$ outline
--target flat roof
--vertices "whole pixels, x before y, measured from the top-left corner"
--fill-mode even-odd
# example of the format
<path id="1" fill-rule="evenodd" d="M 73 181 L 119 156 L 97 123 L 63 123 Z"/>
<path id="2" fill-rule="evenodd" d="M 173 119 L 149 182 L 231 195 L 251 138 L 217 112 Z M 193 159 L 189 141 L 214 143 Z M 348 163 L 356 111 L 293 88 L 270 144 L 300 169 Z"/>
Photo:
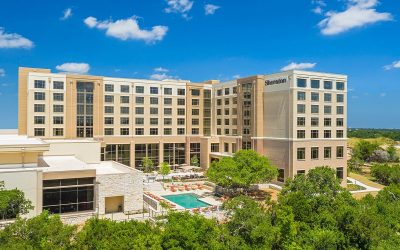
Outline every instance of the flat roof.
<path id="1" fill-rule="evenodd" d="M 31 138 L 27 136 L 23 135 L 11 134 L 0 134 L 0 146 L 15 146 L 22 145 L 20 146 L 27 145 L 47 145 L 47 143 L 37 138 Z"/>
<path id="2" fill-rule="evenodd" d="M 44 156 L 40 159 L 48 166 L 42 166 L 44 172 L 65 172 L 72 171 L 89 170 L 93 170 L 96 168 L 91 167 L 86 163 L 78 159 L 74 156 Z"/>

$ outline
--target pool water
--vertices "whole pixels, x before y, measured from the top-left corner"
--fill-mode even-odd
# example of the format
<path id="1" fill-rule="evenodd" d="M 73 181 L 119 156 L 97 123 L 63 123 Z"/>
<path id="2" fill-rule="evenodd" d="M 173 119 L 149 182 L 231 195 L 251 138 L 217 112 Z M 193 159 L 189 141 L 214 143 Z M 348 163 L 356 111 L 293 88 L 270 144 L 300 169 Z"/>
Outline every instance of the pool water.
<path id="1" fill-rule="evenodd" d="M 197 208 L 210 206 L 209 204 L 199 200 L 198 199 L 199 196 L 195 194 L 191 193 L 186 193 L 188 194 L 169 195 L 161 196 L 164 198 L 183 207 L 187 209 Z"/>

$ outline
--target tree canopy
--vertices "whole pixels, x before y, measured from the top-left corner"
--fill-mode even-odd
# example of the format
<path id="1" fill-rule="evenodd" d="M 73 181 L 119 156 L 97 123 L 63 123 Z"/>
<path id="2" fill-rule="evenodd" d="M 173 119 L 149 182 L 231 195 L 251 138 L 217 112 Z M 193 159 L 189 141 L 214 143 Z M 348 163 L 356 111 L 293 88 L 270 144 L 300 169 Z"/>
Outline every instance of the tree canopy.
<path id="1" fill-rule="evenodd" d="M 4 182 L 0 181 L 0 219 L 8 219 L 15 218 L 19 215 L 28 213 L 33 207 L 31 202 L 25 198 L 25 194 L 21 191 L 17 189 L 13 189 L 9 190 L 5 189 Z"/>

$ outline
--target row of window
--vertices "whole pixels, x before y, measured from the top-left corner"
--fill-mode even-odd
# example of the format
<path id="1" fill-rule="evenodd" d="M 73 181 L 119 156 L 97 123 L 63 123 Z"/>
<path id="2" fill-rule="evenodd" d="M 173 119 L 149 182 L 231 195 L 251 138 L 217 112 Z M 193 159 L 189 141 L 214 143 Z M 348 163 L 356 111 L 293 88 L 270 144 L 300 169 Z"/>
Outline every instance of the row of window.
<path id="1" fill-rule="evenodd" d="M 230 114 L 230 110 L 231 109 L 227 108 L 225 109 L 224 110 L 224 115 L 237 115 L 237 110 L 236 108 L 232 108 L 232 112 Z M 222 109 L 217 109 L 216 112 L 217 110 L 217 115 L 220 116 L 218 115 L 222 115 Z"/>
<path id="2" fill-rule="evenodd" d="M 235 117 L 234 119 L 233 117 L 232 122 L 230 122 L 230 119 L 224 119 L 224 125 L 228 126 L 231 125 L 235 125 L 236 127 L 237 123 L 237 119 Z M 217 124 L 218 126 L 222 125 L 222 119 L 217 119 Z"/>
<path id="3" fill-rule="evenodd" d="M 334 85 L 333 81 L 325 80 L 326 81 L 322 81 L 322 85 L 323 89 L 328 90 L 332 90 Z M 321 87 L 321 80 L 312 79 L 310 82 L 310 87 L 314 89 L 320 89 Z M 297 87 L 305 88 L 308 86 L 307 81 L 307 79 L 302 78 L 298 78 L 297 81 Z M 345 83 L 343 82 L 336 82 L 336 90 L 344 90 L 345 88 Z"/>
<path id="4" fill-rule="evenodd" d="M 34 104 L 34 112 L 41 113 L 45 112 L 45 104 Z M 56 113 L 63 113 L 64 111 L 64 105 L 55 104 L 54 106 L 53 104 L 53 112 Z"/>
<path id="5" fill-rule="evenodd" d="M 34 88 L 37 89 L 45 89 L 46 87 L 46 81 L 44 80 L 34 80 Z M 62 90 L 64 89 L 64 82 L 60 81 L 53 81 L 53 89 Z"/>
<path id="6" fill-rule="evenodd" d="M 302 139 L 306 138 L 306 131 L 304 130 L 297 130 L 297 137 L 298 139 Z M 311 130 L 310 137 L 313 138 L 320 138 L 320 131 L 318 130 Z M 323 133 L 323 138 L 332 138 L 332 131 L 330 130 L 324 130 Z M 344 130 L 336 130 L 336 138 L 344 138 Z"/>
<path id="7" fill-rule="evenodd" d="M 222 96 L 223 92 L 225 96 L 226 95 L 230 95 L 230 93 L 235 94 L 237 93 L 237 88 L 236 86 L 232 88 L 232 93 L 230 88 L 218 89 L 217 90 L 217 96 Z"/>
<path id="8" fill-rule="evenodd" d="M 297 125 L 298 127 L 302 127 L 306 126 L 306 117 L 297 117 Z M 317 117 L 311 117 L 310 121 L 311 123 L 309 124 L 313 127 L 319 126 L 319 118 Z M 322 124 L 326 127 L 331 127 L 332 125 L 332 118 L 324 118 L 324 123 Z M 343 127 L 344 125 L 344 118 L 336 118 L 336 126 L 339 127 Z"/>
<path id="9" fill-rule="evenodd" d="M 316 102 L 320 101 L 320 93 L 316 92 L 311 92 L 310 94 L 310 98 L 312 102 Z M 300 91 L 298 91 L 297 94 L 297 100 L 301 101 L 305 101 L 307 99 L 306 94 L 307 96 L 306 92 Z M 332 93 L 325 93 L 323 94 L 324 100 L 324 102 L 332 102 Z M 344 101 L 344 94 L 336 94 L 336 102 L 339 103 L 343 103 Z"/>
<path id="10" fill-rule="evenodd" d="M 135 107 L 135 114 L 137 115 L 141 115 L 145 114 L 145 108 L 143 107 Z M 105 114 L 114 114 L 114 107 L 112 106 L 105 106 L 104 109 Z M 157 108 L 152 107 L 149 109 L 147 109 L 150 115 L 158 115 L 159 113 L 159 109 Z M 130 107 L 120 107 L 120 113 L 123 114 L 129 114 L 130 112 Z M 173 108 L 163 108 L 164 112 L 163 115 L 172 115 Z M 200 114 L 200 110 L 198 109 L 192 109 L 192 112 L 191 112 L 193 116 L 199 116 Z M 185 109 L 182 109 L 178 108 L 177 111 L 177 115 L 181 116 L 185 115 Z"/>
<path id="11" fill-rule="evenodd" d="M 136 136 L 137 135 L 145 135 L 145 129 L 143 128 L 135 128 L 134 132 Z M 120 135 L 130 135 L 130 129 L 128 128 L 120 128 Z M 149 128 L 149 135 L 159 135 L 159 129 L 157 128 Z M 114 135 L 114 128 L 105 128 L 104 131 L 104 135 Z M 172 128 L 164 128 L 163 131 L 163 135 L 172 135 Z M 177 128 L 175 132 L 179 135 L 185 135 L 185 128 Z M 194 135 L 199 135 L 200 130 L 198 129 L 200 128 L 192 128 L 191 130 L 191 134 Z"/>
<path id="12" fill-rule="evenodd" d="M 45 124 L 45 116 L 34 116 L 34 124 Z M 64 124 L 64 117 L 62 116 L 53 116 L 53 124 Z"/>
<path id="13" fill-rule="evenodd" d="M 45 128 L 34 128 L 34 136 L 45 136 Z M 64 136 L 64 129 L 62 128 L 53 128 L 53 136 Z"/>
<path id="14" fill-rule="evenodd" d="M 46 99 L 46 95 L 45 92 L 34 92 L 34 100 L 44 100 Z M 64 93 L 53 93 L 53 100 L 56 101 L 64 101 Z"/>
<path id="15" fill-rule="evenodd" d="M 224 102 L 225 107 L 226 105 L 230 105 L 230 98 L 226 98 L 225 97 Z M 221 106 L 222 104 L 222 99 L 217 99 L 216 104 L 217 102 L 217 106 Z M 235 98 L 232 98 L 232 104 L 237 104 L 237 97 L 233 97 Z"/>
<path id="16" fill-rule="evenodd" d="M 306 112 L 306 105 L 304 104 L 297 104 L 297 113 L 300 114 L 305 114 Z M 319 114 L 320 112 L 320 105 L 311 105 L 311 109 L 310 110 L 311 114 Z M 326 114 L 332 114 L 332 106 L 328 105 L 324 105 L 323 108 L 323 113 Z M 336 106 L 336 114 L 340 115 L 344 114 L 344 106 Z"/>
<path id="17" fill-rule="evenodd" d="M 128 85 L 120 85 L 120 92 L 123 93 L 130 93 L 130 86 Z M 112 84 L 105 84 L 104 87 L 105 92 L 114 92 L 114 85 Z M 135 93 L 139 94 L 143 94 L 146 87 L 142 86 L 135 86 Z M 166 88 L 162 88 L 164 96 L 165 95 L 171 95 L 173 94 L 173 90 L 172 88 L 164 87 Z M 150 94 L 159 94 L 160 92 L 160 87 L 150 87 L 149 90 L 150 90 Z M 184 96 L 186 93 L 186 89 L 184 89 L 178 88 L 176 94 L 179 95 Z M 194 89 L 190 93 L 194 96 L 199 96 L 200 94 L 200 90 Z"/>
<path id="18" fill-rule="evenodd" d="M 120 103 L 125 104 L 129 104 L 130 102 L 130 97 L 128 96 L 120 96 Z M 112 95 L 105 95 L 104 98 L 105 103 L 114 103 L 114 96 Z M 158 105 L 159 103 L 159 98 L 157 97 L 150 97 L 150 105 Z M 173 98 L 163 98 L 163 104 L 166 105 L 172 105 L 173 103 Z M 176 101 L 178 106 L 183 106 L 186 104 L 186 100 L 182 98 L 177 98 Z M 136 104 L 144 104 L 144 97 L 137 96 L 135 100 Z M 192 99 L 192 106 L 199 106 L 200 104 L 200 99 Z"/>
<path id="19" fill-rule="evenodd" d="M 303 147 L 301 148 L 297 148 L 297 160 L 305 160 L 308 158 L 307 151 L 308 149 L 310 154 L 310 159 L 314 160 L 318 160 L 320 157 L 324 159 L 331 159 L 332 157 L 332 147 L 323 147 L 323 157 L 320 156 L 320 149 L 319 147 L 315 147 L 307 148 Z M 344 147 L 342 146 L 337 146 L 336 149 L 336 158 L 343 158 L 344 156 Z"/>

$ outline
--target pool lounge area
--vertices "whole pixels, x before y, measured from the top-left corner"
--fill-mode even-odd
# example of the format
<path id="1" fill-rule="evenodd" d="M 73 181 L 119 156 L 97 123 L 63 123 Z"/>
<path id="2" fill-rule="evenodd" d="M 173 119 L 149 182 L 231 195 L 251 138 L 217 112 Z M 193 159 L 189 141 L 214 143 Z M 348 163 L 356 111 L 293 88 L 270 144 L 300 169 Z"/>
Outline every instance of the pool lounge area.
<path id="1" fill-rule="evenodd" d="M 207 203 L 198 199 L 200 197 L 196 194 L 192 193 L 183 193 L 185 194 L 167 195 L 161 196 L 164 198 L 186 209 L 198 208 L 207 207 L 211 205 Z"/>

